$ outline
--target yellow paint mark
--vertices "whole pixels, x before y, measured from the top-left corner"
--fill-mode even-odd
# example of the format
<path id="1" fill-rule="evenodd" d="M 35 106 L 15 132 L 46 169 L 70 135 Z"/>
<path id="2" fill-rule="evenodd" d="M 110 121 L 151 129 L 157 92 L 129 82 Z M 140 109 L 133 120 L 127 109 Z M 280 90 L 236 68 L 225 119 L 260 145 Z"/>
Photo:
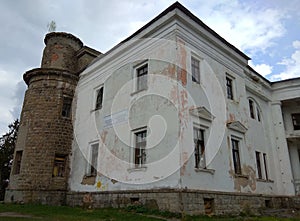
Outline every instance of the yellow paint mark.
<path id="1" fill-rule="evenodd" d="M 101 181 L 98 181 L 96 186 L 98 187 L 96 188 L 101 188 L 102 184 Z"/>

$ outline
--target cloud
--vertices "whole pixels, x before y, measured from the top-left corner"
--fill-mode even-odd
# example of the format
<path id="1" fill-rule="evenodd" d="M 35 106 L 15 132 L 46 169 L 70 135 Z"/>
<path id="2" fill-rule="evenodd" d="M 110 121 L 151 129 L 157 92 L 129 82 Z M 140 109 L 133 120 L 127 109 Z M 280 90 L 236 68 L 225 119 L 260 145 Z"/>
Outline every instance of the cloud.
<path id="1" fill-rule="evenodd" d="M 298 40 L 297 40 L 292 43 L 294 50 L 294 51 L 290 57 L 288 58 L 284 58 L 279 62 L 278 63 L 279 65 L 283 65 L 285 69 L 281 73 L 272 75 L 271 78 L 271 80 L 282 80 L 292 78 L 300 77 L 300 41 Z"/>
<path id="2" fill-rule="evenodd" d="M 261 52 L 265 53 L 267 49 L 275 45 L 276 44 L 275 40 L 283 36 L 286 32 L 283 21 L 287 16 L 283 11 L 273 8 L 259 7 L 257 3 L 238 1 L 233 1 L 229 0 L 224 2 L 216 1 L 211 6 L 210 10 L 202 11 L 198 13 L 208 25 L 219 33 L 223 37 L 232 44 L 243 51 L 250 53 L 250 56 L 254 56 L 257 52 Z"/>
<path id="3" fill-rule="evenodd" d="M 266 77 L 266 76 L 271 74 L 272 72 L 273 67 L 267 64 L 259 64 L 255 65 L 251 60 L 249 63 L 249 64 L 253 69 L 263 76 Z"/>

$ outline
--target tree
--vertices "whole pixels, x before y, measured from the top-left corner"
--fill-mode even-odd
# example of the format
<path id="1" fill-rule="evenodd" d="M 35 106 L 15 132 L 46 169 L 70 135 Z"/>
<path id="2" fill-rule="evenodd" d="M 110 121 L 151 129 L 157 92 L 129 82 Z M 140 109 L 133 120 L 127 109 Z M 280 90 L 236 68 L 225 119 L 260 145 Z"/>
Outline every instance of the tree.
<path id="1" fill-rule="evenodd" d="M 56 30 L 56 22 L 52 20 L 49 24 L 48 22 L 47 29 L 48 27 L 48 32 L 55 32 Z"/>
<path id="2" fill-rule="evenodd" d="M 19 121 L 17 118 L 15 121 L 8 126 L 9 127 L 9 131 L 7 133 L 0 137 L 0 200 L 3 200 L 5 195 L 5 188 L 7 187 L 11 169 L 12 165 L 14 151 L 16 143 L 18 129 L 19 127 Z"/>

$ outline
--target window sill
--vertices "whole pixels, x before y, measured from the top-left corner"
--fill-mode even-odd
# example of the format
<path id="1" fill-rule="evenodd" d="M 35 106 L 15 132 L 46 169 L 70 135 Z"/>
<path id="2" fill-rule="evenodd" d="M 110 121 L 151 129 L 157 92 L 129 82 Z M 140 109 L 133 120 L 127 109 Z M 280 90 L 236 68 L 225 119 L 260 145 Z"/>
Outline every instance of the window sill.
<path id="1" fill-rule="evenodd" d="M 143 91 L 147 91 L 148 90 L 148 86 L 147 88 L 135 91 L 130 94 L 131 96 L 135 96 L 134 95 L 139 93 Z"/>
<path id="2" fill-rule="evenodd" d="M 127 170 L 129 173 L 143 171 L 141 172 L 145 172 L 147 169 L 147 167 L 145 166 L 141 166 L 139 167 L 135 167 L 127 169 Z"/>
<path id="3" fill-rule="evenodd" d="M 200 168 L 195 168 L 195 172 L 201 172 L 210 173 L 212 176 L 215 172 L 215 170 L 214 169 Z"/>
<path id="4" fill-rule="evenodd" d="M 239 103 L 239 101 L 238 101 L 234 99 L 235 98 L 231 99 L 227 97 L 227 101 L 236 105 L 240 104 Z"/>
<path id="5" fill-rule="evenodd" d="M 268 180 L 264 179 L 257 178 L 256 181 L 261 182 L 270 183 L 274 183 L 274 181 L 269 179 Z"/>
<path id="6" fill-rule="evenodd" d="M 237 178 L 249 179 L 249 175 L 238 174 L 234 174 L 234 177 Z"/>
<path id="7" fill-rule="evenodd" d="M 101 108 L 94 109 L 90 111 L 91 113 L 94 112 L 101 110 L 102 110 L 102 106 Z"/>

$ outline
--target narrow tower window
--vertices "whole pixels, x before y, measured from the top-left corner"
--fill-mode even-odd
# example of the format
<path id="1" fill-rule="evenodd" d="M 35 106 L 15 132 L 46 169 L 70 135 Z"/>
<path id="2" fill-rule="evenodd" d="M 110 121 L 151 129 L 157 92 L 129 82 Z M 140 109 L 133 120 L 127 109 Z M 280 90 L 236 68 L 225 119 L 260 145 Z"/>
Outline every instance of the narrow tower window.
<path id="1" fill-rule="evenodd" d="M 64 97 L 63 100 L 62 113 L 61 113 L 63 117 L 65 117 L 70 118 L 71 114 L 71 109 L 72 99 L 69 97 Z"/>
<path id="2" fill-rule="evenodd" d="M 16 151 L 15 161 L 14 166 L 14 170 L 13 174 L 18 174 L 20 173 L 21 165 L 22 155 L 23 151 Z"/>
<path id="3" fill-rule="evenodd" d="M 56 154 L 55 157 L 54 161 L 53 174 L 52 176 L 55 177 L 64 177 L 65 173 L 65 166 L 66 156 L 64 155 L 60 155 Z"/>

